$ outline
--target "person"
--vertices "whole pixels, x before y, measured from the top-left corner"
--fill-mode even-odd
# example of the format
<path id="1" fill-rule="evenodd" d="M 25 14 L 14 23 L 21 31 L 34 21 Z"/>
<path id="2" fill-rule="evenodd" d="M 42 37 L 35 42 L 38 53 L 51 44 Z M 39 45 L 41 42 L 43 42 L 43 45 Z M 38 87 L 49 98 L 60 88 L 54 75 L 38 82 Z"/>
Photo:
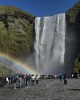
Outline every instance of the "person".
<path id="1" fill-rule="evenodd" d="M 14 89 L 16 89 L 16 84 L 17 80 L 15 76 L 14 78 Z"/>
<path id="2" fill-rule="evenodd" d="M 23 78 L 23 85 L 25 88 L 26 84 L 26 75 L 24 75 Z"/>
<path id="3" fill-rule="evenodd" d="M 35 77 L 33 74 L 31 78 L 32 82 L 32 85 L 34 85 Z"/>
<path id="4" fill-rule="evenodd" d="M 39 81 L 39 77 L 37 73 L 35 79 L 36 79 L 36 83 L 37 85 Z"/>
<path id="5" fill-rule="evenodd" d="M 74 78 L 74 74 L 72 72 L 71 77 L 72 78 Z"/>
<path id="6" fill-rule="evenodd" d="M 8 77 L 9 83 L 10 85 L 11 83 L 11 76 Z"/>
<path id="7" fill-rule="evenodd" d="M 28 86 L 30 86 L 32 84 L 31 79 L 31 75 L 29 73 L 28 78 Z"/>
<path id="8" fill-rule="evenodd" d="M 67 73 L 64 73 L 64 84 L 67 84 Z"/>
<path id="9" fill-rule="evenodd" d="M 19 77 L 18 81 L 19 79 L 19 86 L 21 89 L 22 83 L 22 77 Z"/>
<path id="10" fill-rule="evenodd" d="M 28 84 L 28 75 L 26 73 L 26 87 Z"/>
<path id="11" fill-rule="evenodd" d="M 6 83 L 9 84 L 9 81 L 7 76 L 6 79 Z"/>

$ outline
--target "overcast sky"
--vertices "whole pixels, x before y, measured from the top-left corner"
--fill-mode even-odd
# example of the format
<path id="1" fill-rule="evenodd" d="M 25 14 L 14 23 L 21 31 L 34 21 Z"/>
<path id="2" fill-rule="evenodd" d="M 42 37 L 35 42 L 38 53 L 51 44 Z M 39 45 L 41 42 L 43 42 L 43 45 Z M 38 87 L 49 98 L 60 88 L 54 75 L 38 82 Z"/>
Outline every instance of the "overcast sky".
<path id="1" fill-rule="evenodd" d="M 29 12 L 34 15 L 37 16 L 50 16 L 60 13 L 64 13 L 75 4 L 80 0 L 0 0 L 0 5 L 10 5 L 15 6 L 22 9 L 23 10 Z"/>

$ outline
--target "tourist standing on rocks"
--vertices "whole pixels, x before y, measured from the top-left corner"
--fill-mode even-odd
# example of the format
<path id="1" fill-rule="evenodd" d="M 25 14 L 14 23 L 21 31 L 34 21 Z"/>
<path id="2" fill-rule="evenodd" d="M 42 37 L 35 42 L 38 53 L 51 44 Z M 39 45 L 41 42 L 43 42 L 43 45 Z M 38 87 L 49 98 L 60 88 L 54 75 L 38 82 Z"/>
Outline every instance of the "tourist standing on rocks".
<path id="1" fill-rule="evenodd" d="M 9 81 L 7 76 L 6 79 L 6 83 L 9 84 Z"/>
<path id="2" fill-rule="evenodd" d="M 65 73 L 64 76 L 64 84 L 67 84 L 67 73 Z"/>
<path id="3" fill-rule="evenodd" d="M 26 73 L 26 82 L 25 84 L 27 87 L 28 83 L 28 75 Z"/>
<path id="4" fill-rule="evenodd" d="M 27 84 L 29 87 L 30 83 L 30 78 L 28 74 L 27 80 Z"/>
<path id="5" fill-rule="evenodd" d="M 19 77 L 18 81 L 19 79 L 19 86 L 21 89 L 22 85 L 22 77 Z"/>
<path id="6" fill-rule="evenodd" d="M 28 78 L 28 85 L 30 86 L 32 83 L 31 79 L 31 75 L 29 73 Z"/>
<path id="7" fill-rule="evenodd" d="M 25 88 L 26 84 L 26 75 L 24 75 L 23 78 L 23 85 Z"/>
<path id="8" fill-rule="evenodd" d="M 16 85 L 17 79 L 14 75 L 14 89 L 16 89 Z"/>
<path id="9" fill-rule="evenodd" d="M 37 85 L 39 81 L 39 77 L 37 73 L 35 79 L 36 79 L 36 83 Z"/>
<path id="10" fill-rule="evenodd" d="M 8 77 L 9 83 L 10 85 L 11 83 L 11 76 Z"/>
<path id="11" fill-rule="evenodd" d="M 34 85 L 35 77 L 33 74 L 31 77 L 32 83 L 32 85 Z"/>

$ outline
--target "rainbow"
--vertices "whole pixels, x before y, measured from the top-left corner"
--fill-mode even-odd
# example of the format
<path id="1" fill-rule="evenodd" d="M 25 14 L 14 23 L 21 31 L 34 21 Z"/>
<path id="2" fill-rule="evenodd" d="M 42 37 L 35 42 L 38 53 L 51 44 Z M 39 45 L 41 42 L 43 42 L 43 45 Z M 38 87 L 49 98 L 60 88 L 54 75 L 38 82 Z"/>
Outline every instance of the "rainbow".
<path id="1" fill-rule="evenodd" d="M 30 66 L 23 62 L 15 59 L 10 56 L 10 55 L 0 52 L 0 58 L 3 58 L 8 60 L 12 62 L 16 65 L 20 67 L 18 68 L 25 69 L 25 71 L 29 73 L 28 74 L 40 74 Z M 26 73 L 26 74 L 27 74 L 27 73 Z"/>

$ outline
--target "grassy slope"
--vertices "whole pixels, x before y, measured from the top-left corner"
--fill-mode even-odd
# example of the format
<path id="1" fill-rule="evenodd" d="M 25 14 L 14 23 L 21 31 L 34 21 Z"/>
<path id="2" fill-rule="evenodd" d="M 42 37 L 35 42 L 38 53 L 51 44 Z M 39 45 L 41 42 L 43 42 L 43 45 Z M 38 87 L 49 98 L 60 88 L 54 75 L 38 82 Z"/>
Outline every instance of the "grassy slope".
<path id="1" fill-rule="evenodd" d="M 68 18 L 70 23 L 75 23 L 75 19 L 78 14 L 79 12 L 80 14 L 80 1 L 77 3 L 70 9 L 66 12 L 67 18 Z"/>
<path id="2" fill-rule="evenodd" d="M 66 16 L 69 28 L 72 28 L 75 32 L 77 36 L 77 41 L 78 41 L 76 45 L 79 45 L 77 47 L 79 48 L 77 50 L 80 54 L 80 1 L 76 4 L 70 9 L 66 12 L 66 14 L 67 18 Z M 74 63 L 74 69 L 73 67 L 74 71 L 75 72 L 79 72 L 80 70 L 80 61 L 78 61 L 78 58 L 75 58 Z M 79 54 L 75 55 L 78 56 L 78 55 Z"/>
<path id="3" fill-rule="evenodd" d="M 18 8 L 11 6 L 0 6 L 0 51 L 7 53 L 13 56 L 20 57 L 23 55 L 26 55 L 26 53 L 31 53 L 33 51 L 34 39 L 34 16 L 33 16 L 30 14 L 23 11 Z"/>
<path id="4" fill-rule="evenodd" d="M 11 74 L 12 71 L 4 66 L 0 65 L 0 76 L 5 76 Z"/>

